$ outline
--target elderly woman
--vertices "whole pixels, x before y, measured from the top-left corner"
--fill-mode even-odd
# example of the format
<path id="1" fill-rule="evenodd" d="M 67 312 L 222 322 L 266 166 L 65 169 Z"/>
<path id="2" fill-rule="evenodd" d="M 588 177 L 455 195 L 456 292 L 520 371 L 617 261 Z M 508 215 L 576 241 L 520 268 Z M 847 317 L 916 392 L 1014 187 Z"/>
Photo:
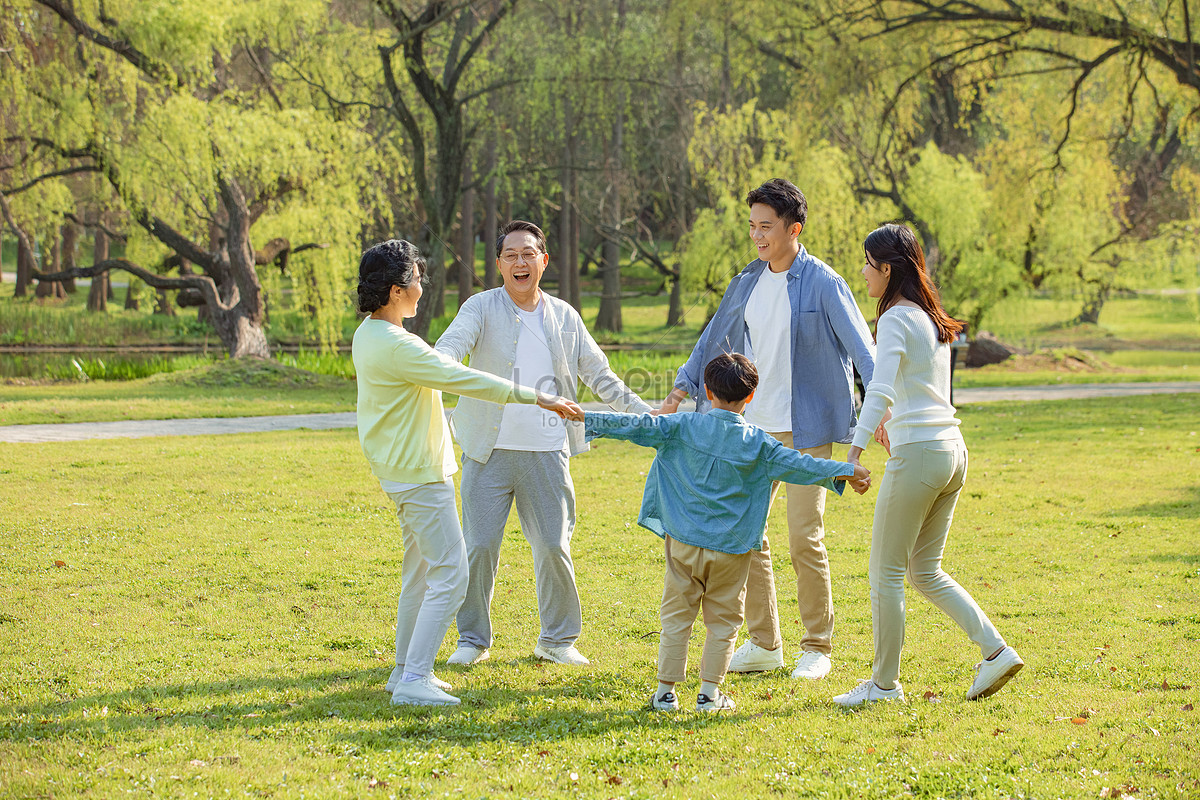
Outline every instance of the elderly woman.
<path id="1" fill-rule="evenodd" d="M 905 226 L 890 224 L 873 231 L 864 241 L 865 263 L 862 272 L 871 298 L 878 298 L 875 369 L 846 461 L 854 465 L 882 420 L 887 434 L 880 437 L 890 456 L 876 502 L 869 565 L 875 651 L 872 677 L 833 701 L 847 707 L 880 700 L 904 700 L 898 677 L 905 627 L 904 578 L 957 624 L 981 650 L 982 659 L 966 698 L 971 700 L 994 695 L 1024 664 L 969 594 L 942 569 L 941 562 L 956 503 L 966 478 L 968 454 L 950 398 L 950 343 L 963 325 L 947 315 L 926 269 L 922 248 L 913 232 Z"/>
<path id="2" fill-rule="evenodd" d="M 396 628 L 396 665 L 387 686 L 396 705 L 456 705 L 461 701 L 447 692 L 452 687 L 433 676 L 433 661 L 450 624 L 465 597 L 468 575 L 466 552 L 456 510 L 455 491 L 451 477 L 457 468 L 441 398 L 442 390 L 497 403 L 536 404 L 561 416 L 579 411 L 578 406 L 562 398 L 547 396 L 493 375 L 470 369 L 433 350 L 422 339 L 402 329 L 402 321 L 414 315 L 421 296 L 424 263 L 415 247 L 405 240 L 392 240 L 375 245 L 364 253 L 359 266 L 358 302 L 360 311 L 368 314 L 354 334 L 352 349 L 358 388 L 357 417 L 360 442 L 371 469 L 395 505 L 402 530 L 404 552 Z"/>

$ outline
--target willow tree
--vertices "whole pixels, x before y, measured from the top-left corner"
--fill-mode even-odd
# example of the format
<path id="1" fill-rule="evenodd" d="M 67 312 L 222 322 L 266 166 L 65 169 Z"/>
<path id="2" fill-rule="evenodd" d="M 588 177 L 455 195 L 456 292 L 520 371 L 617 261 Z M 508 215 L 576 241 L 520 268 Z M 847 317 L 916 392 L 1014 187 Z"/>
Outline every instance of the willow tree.
<path id="1" fill-rule="evenodd" d="M 371 153 L 355 119 L 335 121 L 314 108 L 311 94 L 282 83 L 274 75 L 272 54 L 306 47 L 305 27 L 320 21 L 328 8 L 315 0 L 281 0 L 268 4 L 174 0 L 69 3 L 62 0 L 5 0 L 5 11 L 17 20 L 9 54 L 18 69 L 4 72 L 13 83 L 38 84 L 39 91 L 26 93 L 30 107 L 14 139 L 56 161 L 48 173 L 73 169 L 97 171 L 137 227 L 128 240 L 127 257 L 40 278 L 44 280 L 95 275 L 110 269 L 126 269 L 158 289 L 193 290 L 231 356 L 266 356 L 269 352 L 264 328 L 266 303 L 256 264 L 266 254 L 291 250 L 291 241 L 308 240 L 331 244 L 293 262 L 304 301 L 318 309 L 344 306 L 347 273 L 354 260 L 362 212 L 362 188 L 372 167 Z M 73 46 L 52 58 L 40 57 L 37 36 L 70 37 Z M 172 260 L 189 262 L 199 273 L 171 278 L 137 263 L 157 266 Z M 335 335 L 332 314 L 325 314 L 322 334 L 327 341 Z"/>
<path id="2" fill-rule="evenodd" d="M 1017 227 L 1024 235 L 1023 269 L 1030 282 L 1066 285 L 1083 292 L 1083 304 L 1075 322 L 1096 322 L 1107 296 L 1173 255 L 1200 217 L 1196 183 L 1200 131 L 1195 123 L 1200 115 L 1200 50 L 1188 0 L 871 0 L 844 8 L 845 17 L 867 22 L 873 38 L 919 53 L 922 72 L 955 73 L 991 69 L 994 91 L 1004 91 L 1004 107 L 998 105 L 997 121 L 1010 138 L 1023 140 L 1042 161 L 1030 170 L 1021 153 L 1003 147 L 1028 178 L 1014 187 L 1032 212 Z M 1038 132 L 1018 130 L 1029 104 L 1039 103 Z M 1048 219 L 1074 220 L 1069 241 L 1057 240 Z M 1079 212 L 1096 205 L 1091 217 L 1058 213 L 1070 206 Z M 1050 102 L 1039 93 L 1052 92 Z"/>

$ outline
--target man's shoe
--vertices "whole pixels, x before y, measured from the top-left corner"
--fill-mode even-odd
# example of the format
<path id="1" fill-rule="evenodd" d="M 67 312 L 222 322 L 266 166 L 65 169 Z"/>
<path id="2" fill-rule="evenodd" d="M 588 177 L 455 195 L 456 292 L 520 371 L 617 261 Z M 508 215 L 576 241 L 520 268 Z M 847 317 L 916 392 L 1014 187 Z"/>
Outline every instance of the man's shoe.
<path id="1" fill-rule="evenodd" d="M 403 666 L 397 665 L 393 670 L 385 686 L 385 691 L 390 694 L 394 691 L 395 687 L 402 679 L 404 670 Z M 449 692 L 452 688 L 450 684 L 438 678 L 431 672 L 429 676 L 430 682 L 439 689 L 445 692 Z"/>
<path id="2" fill-rule="evenodd" d="M 797 660 L 797 665 L 790 675 L 794 679 L 805 679 L 816 680 L 825 677 L 831 670 L 831 660 L 827 655 L 813 651 L 804 651 Z"/>
<path id="3" fill-rule="evenodd" d="M 1012 647 L 1006 646 L 1001 652 L 992 659 L 982 661 L 975 667 L 977 674 L 967 695 L 967 700 L 981 699 L 991 696 L 1001 689 L 1025 664 Z"/>
<path id="4" fill-rule="evenodd" d="M 784 667 L 784 660 L 782 647 L 775 650 L 768 650 L 757 645 L 750 641 L 748 641 L 736 650 L 731 659 L 728 671 L 741 673 L 767 671 L 778 669 Z"/>
<path id="5" fill-rule="evenodd" d="M 459 705 L 461 701 L 457 698 L 440 689 L 427 676 L 415 681 L 400 681 L 396 686 L 392 694 L 391 703 L 395 705 L 415 705 L 419 706 L 440 705 Z"/>
<path id="6" fill-rule="evenodd" d="M 589 660 L 585 657 L 572 645 L 561 647 L 549 647 L 538 644 L 533 651 L 536 658 L 556 663 L 577 666 L 585 666 L 590 664 Z"/>
<path id="7" fill-rule="evenodd" d="M 696 709 L 697 712 L 711 712 L 728 711 L 732 712 L 736 710 L 736 705 L 732 699 L 718 689 L 716 695 L 711 698 L 704 694 L 698 694 L 697 698 Z"/>
<path id="8" fill-rule="evenodd" d="M 902 685 L 897 681 L 895 688 L 888 690 L 881 689 L 874 683 L 873 679 L 868 679 L 861 682 L 850 692 L 833 697 L 833 702 L 847 708 L 878 701 L 905 701 Z"/>
<path id="9" fill-rule="evenodd" d="M 460 644 L 456 650 L 447 660 L 447 664 L 464 665 L 472 665 L 487 660 L 490 656 L 489 649 L 476 647 L 468 644 Z"/>
<path id="10" fill-rule="evenodd" d="M 665 692 L 660 696 L 656 691 L 652 697 L 651 704 L 652 709 L 658 711 L 679 711 L 679 704 L 677 698 L 674 692 Z"/>

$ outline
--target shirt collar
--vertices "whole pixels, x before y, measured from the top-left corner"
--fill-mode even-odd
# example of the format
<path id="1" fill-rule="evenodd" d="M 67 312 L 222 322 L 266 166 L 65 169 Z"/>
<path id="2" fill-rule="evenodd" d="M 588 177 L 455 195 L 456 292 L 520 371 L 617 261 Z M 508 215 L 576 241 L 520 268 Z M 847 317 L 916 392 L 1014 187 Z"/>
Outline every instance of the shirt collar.
<path id="1" fill-rule="evenodd" d="M 713 416 L 729 419 L 740 423 L 744 422 L 743 415 L 724 409 L 713 407 L 708 413 Z"/>

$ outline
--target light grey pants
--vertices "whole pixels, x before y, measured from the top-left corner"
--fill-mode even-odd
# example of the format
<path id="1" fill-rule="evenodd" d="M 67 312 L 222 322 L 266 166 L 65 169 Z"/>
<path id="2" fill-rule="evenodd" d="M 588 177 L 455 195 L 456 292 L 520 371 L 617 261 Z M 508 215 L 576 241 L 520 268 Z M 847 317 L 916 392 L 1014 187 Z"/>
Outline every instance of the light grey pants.
<path id="1" fill-rule="evenodd" d="M 905 634 L 905 573 L 911 585 L 962 628 L 986 658 L 1005 645 L 1003 638 L 969 594 L 942 569 L 941 562 L 957 499 L 964 484 L 968 461 L 967 450 L 961 438 L 943 441 L 926 441 L 893 446 L 879 490 L 875 510 L 869 566 L 875 651 L 873 676 L 878 687 L 893 688 L 898 675 Z"/>
<path id="2" fill-rule="evenodd" d="M 459 644 L 488 649 L 494 641 L 490 612 L 505 525 L 514 501 L 522 531 L 532 547 L 541 630 L 538 642 L 545 647 L 571 646 L 581 634 L 582 615 L 570 551 L 570 542 L 575 522 L 575 494 L 565 451 L 546 452 L 494 450 L 485 465 L 464 456 L 461 484 L 463 526 L 470 572 L 466 598 L 458 614 Z"/>
<path id="3" fill-rule="evenodd" d="M 389 494 L 396 507 L 403 537 L 402 580 L 396 622 L 396 664 L 412 674 L 430 675 L 439 648 L 466 592 L 467 580 L 466 554 L 455 508 L 454 486 L 451 480 L 427 484 Z"/>

